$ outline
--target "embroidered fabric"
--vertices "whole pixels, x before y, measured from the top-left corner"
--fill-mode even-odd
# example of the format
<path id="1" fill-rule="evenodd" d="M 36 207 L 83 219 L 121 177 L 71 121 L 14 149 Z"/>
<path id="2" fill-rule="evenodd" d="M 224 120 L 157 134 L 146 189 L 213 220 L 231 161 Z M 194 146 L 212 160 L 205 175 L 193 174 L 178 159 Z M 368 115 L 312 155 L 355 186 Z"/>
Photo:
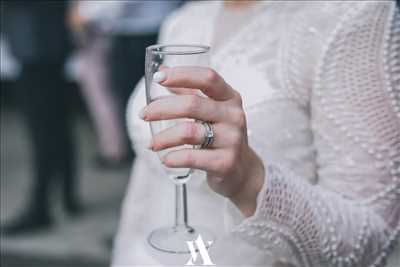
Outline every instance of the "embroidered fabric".
<path id="1" fill-rule="evenodd" d="M 267 171 L 263 188 L 259 193 L 256 214 L 232 226 L 231 232 L 262 250 L 276 257 L 276 261 L 292 266 L 350 266 L 354 267 L 383 266 L 400 233 L 400 14 L 393 1 L 337 1 L 297 2 L 268 1 L 255 12 L 252 19 L 243 23 L 242 27 L 212 54 L 212 65 L 243 97 L 248 121 L 249 143 L 263 160 Z M 212 33 L 216 26 L 213 22 L 220 9 L 216 3 L 191 3 L 172 15 L 162 27 L 161 42 L 168 43 L 190 42 L 212 44 Z M 128 110 L 128 126 L 138 155 L 148 171 L 162 173 L 158 160 L 142 146 L 150 139 L 148 126 L 136 119 L 137 110 L 144 105 L 143 84 L 139 84 L 139 96 L 131 98 Z M 123 218 L 128 217 L 130 203 L 125 202 L 121 225 L 133 223 Z M 228 212 L 226 216 L 237 220 L 238 216 Z M 126 235 L 126 227 L 122 227 L 119 236 Z M 132 177 L 132 179 L 145 179 L 148 177 Z M 118 249 L 125 245 L 119 242 Z"/>

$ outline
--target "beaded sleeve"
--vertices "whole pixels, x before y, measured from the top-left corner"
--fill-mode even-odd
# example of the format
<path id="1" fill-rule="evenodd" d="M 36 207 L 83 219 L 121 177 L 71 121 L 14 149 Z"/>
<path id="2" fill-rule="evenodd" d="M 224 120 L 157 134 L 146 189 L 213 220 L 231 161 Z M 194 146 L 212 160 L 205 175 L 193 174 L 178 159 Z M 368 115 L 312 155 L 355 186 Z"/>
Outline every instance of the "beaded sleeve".
<path id="1" fill-rule="evenodd" d="M 234 233 L 262 249 L 282 258 L 291 266 L 350 266 L 354 267 L 381 266 L 385 265 L 385 259 L 399 237 L 400 227 L 400 15 L 393 2 L 386 1 L 385 3 L 373 2 L 362 4 L 348 10 L 341 18 L 330 37 L 322 55 L 315 81 L 310 96 L 310 124 L 313 134 L 316 153 L 318 184 L 313 186 L 305 179 L 265 159 L 266 173 L 264 185 L 258 196 L 256 213 L 251 217 L 246 219 L 233 229 Z"/>

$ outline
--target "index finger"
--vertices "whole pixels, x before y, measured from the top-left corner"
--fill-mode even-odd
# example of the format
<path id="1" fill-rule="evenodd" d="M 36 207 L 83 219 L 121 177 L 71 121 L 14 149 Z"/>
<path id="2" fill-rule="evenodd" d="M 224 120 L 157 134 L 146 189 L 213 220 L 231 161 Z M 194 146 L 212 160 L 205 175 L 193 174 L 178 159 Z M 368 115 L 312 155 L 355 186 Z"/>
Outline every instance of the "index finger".
<path id="1" fill-rule="evenodd" d="M 224 101 L 236 97 L 236 92 L 224 80 L 217 72 L 210 68 L 193 66 L 186 66 L 184 67 L 178 67 L 164 68 L 160 71 L 154 74 L 154 81 L 166 87 L 171 87 L 197 89 L 201 91 L 206 95 L 215 100 Z"/>

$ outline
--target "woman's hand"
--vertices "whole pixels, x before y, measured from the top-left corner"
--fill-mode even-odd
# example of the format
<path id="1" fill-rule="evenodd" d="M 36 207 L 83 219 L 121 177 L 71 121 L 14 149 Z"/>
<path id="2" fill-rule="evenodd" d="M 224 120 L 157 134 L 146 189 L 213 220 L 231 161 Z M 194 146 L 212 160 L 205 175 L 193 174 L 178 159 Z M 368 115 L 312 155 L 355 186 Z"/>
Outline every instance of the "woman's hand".
<path id="1" fill-rule="evenodd" d="M 164 86 L 177 93 L 177 95 L 158 99 L 144 108 L 140 115 L 145 121 L 152 121 L 185 118 L 190 118 L 211 123 L 214 134 L 214 140 L 211 146 L 205 149 L 186 149 L 170 152 L 162 158 L 163 164 L 168 167 L 201 169 L 207 172 L 207 180 L 210 187 L 216 192 L 229 198 L 235 203 L 245 216 L 250 216 L 255 212 L 257 194 L 261 189 L 264 177 L 264 168 L 262 162 L 248 144 L 246 120 L 242 105 L 242 100 L 240 94 L 230 87 L 219 74 L 210 68 L 196 67 L 176 67 L 172 68 L 166 68 L 155 74 L 154 80 Z M 201 123 L 192 121 L 180 124 L 165 130 L 154 136 L 149 148 L 155 151 L 186 144 L 197 145 L 204 143 L 205 129 Z M 200 90 L 210 98 L 198 96 L 195 90 Z"/>

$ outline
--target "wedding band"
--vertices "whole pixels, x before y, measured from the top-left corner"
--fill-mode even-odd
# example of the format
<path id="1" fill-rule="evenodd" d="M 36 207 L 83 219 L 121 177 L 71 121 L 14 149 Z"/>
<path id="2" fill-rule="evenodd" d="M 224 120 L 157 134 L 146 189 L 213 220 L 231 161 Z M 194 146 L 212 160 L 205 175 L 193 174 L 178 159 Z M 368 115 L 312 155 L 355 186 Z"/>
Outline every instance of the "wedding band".
<path id="1" fill-rule="evenodd" d="M 212 129 L 211 124 L 207 122 L 202 122 L 203 126 L 204 126 L 205 130 L 204 140 L 201 146 L 202 149 L 209 147 L 213 143 L 214 139 L 214 133 Z"/>

